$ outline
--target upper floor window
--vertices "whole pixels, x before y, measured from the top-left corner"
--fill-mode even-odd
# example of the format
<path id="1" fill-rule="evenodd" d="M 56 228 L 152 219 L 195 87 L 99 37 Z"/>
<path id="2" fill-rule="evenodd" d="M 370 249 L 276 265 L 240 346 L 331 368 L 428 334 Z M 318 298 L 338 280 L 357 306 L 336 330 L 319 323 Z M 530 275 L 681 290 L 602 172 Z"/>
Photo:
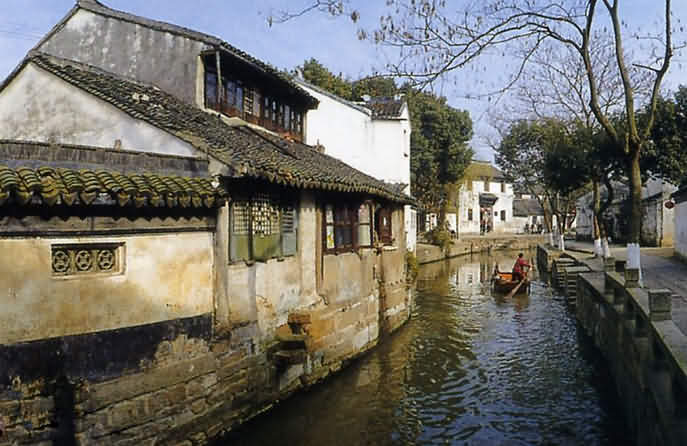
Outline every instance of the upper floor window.
<path id="1" fill-rule="evenodd" d="M 506 193 L 506 186 L 505 182 L 502 182 L 501 185 L 501 193 Z"/>
<path id="2" fill-rule="evenodd" d="M 501 221 L 506 221 L 506 212 L 505 210 L 501 210 L 500 213 L 500 217 Z"/>
<path id="3" fill-rule="evenodd" d="M 473 209 L 469 208 L 467 211 L 467 217 L 468 221 L 473 221 Z"/>
<path id="4" fill-rule="evenodd" d="M 229 70 L 225 73 L 223 68 L 221 75 L 218 75 L 215 54 L 205 56 L 205 107 L 222 113 L 228 116 L 237 117 L 298 141 L 302 141 L 304 108 L 300 108 L 283 99 L 277 98 L 270 95 L 257 85 L 252 85 L 249 78 L 242 78 L 233 77 Z"/>

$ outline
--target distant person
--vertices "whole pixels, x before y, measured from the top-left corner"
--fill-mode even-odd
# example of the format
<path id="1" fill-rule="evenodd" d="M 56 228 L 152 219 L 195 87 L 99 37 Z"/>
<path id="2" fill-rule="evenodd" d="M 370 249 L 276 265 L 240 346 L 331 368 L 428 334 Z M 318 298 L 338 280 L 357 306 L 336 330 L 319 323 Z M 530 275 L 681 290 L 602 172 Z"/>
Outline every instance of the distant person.
<path id="1" fill-rule="evenodd" d="M 519 282 L 524 279 L 525 275 L 524 268 L 531 268 L 530 264 L 523 258 L 523 253 L 519 253 L 515 263 L 513 267 L 512 274 L 512 280 Z"/>

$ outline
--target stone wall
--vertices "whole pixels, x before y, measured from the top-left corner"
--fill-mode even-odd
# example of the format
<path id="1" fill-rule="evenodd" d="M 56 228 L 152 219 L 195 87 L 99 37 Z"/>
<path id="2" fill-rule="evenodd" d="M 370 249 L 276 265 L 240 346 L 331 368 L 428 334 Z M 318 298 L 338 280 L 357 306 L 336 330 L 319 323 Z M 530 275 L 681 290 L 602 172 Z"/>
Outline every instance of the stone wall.
<path id="1" fill-rule="evenodd" d="M 481 237 L 467 238 L 460 240 L 453 240 L 451 245 L 448 251 L 444 251 L 438 246 L 422 243 L 418 243 L 416 252 L 418 263 L 423 264 L 463 255 L 487 251 L 495 249 L 501 249 L 526 250 L 535 248 L 539 243 L 545 243 L 548 239 L 548 235 L 531 235 L 529 236 L 507 236 L 495 238 L 496 237 Z"/>
<path id="2" fill-rule="evenodd" d="M 88 217 L 72 225 L 69 220 L 64 225 L 60 244 L 124 242 L 125 273 L 109 276 L 50 278 L 50 239 L 17 239 L 21 220 L 7 222 L 14 232 L 0 242 L 6 251 L 18 252 L 18 244 L 29 248 L 30 256 L 15 254 L 0 262 L 4 269 L 23 268 L 21 275 L 3 276 L 11 293 L 3 299 L 4 306 L 15 305 L 20 315 L 22 303 L 41 298 L 34 312 L 5 323 L 5 331 L 38 317 L 50 321 L 24 329 L 34 335 L 0 346 L 0 446 L 19 444 L 113 444 L 117 445 L 202 444 L 265 410 L 293 392 L 322 380 L 377 344 L 382 336 L 398 328 L 410 317 L 411 295 L 405 281 L 404 249 L 393 246 L 361 249 L 357 252 L 321 256 L 316 197 L 309 191 L 300 195 L 299 248 L 297 256 L 260 262 L 228 262 L 228 207 L 220 207 L 216 218 L 181 219 L 175 226 L 158 217 L 144 223 L 121 218 L 118 229 L 128 233 L 95 237 L 74 236 L 70 231 L 84 232 L 89 226 L 107 232 L 110 224 L 105 217 Z M 392 215 L 394 243 L 404 247 L 403 209 L 399 206 Z M 110 283 L 111 291 L 103 294 L 100 282 Z M 64 321 L 74 321 L 75 325 L 59 329 Z M 50 220 L 39 223 L 47 228 L 56 223 Z M 126 293 L 134 286 L 144 294 Z M 30 294 L 31 287 L 39 287 L 43 292 Z M 145 234 L 146 227 L 161 233 Z M 60 300 L 62 312 L 53 312 Z M 69 318 L 54 319 L 69 312 Z M 147 301 L 157 313 L 148 311 Z"/>
<path id="3" fill-rule="evenodd" d="M 636 445 L 665 446 L 682 445 L 687 437 L 687 355 L 687 338 L 671 320 L 671 293 L 667 290 L 649 290 L 637 288 L 637 271 L 628 270 L 624 276 L 613 271 L 587 273 L 578 275 L 577 294 L 577 316 L 585 330 L 606 358 L 625 412 L 628 427 L 636 439 Z"/>

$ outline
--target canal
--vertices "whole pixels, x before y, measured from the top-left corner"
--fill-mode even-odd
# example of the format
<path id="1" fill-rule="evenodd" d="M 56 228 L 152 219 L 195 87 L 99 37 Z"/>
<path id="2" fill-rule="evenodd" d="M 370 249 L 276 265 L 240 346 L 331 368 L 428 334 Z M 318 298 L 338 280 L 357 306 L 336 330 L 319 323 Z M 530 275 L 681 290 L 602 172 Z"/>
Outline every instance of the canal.
<path id="1" fill-rule="evenodd" d="M 491 295 L 489 280 L 496 262 L 505 270 L 512 266 L 516 253 L 500 253 L 495 256 L 477 255 L 422 266 L 419 274 L 415 308 L 409 323 L 375 349 L 326 382 L 291 398 L 217 442 L 218 445 L 348 445 L 609 445 L 630 444 L 614 392 L 614 387 L 605 371 L 602 360 L 576 324 L 574 313 L 562 297 L 540 280 L 535 280 L 528 295 L 507 300 Z"/>

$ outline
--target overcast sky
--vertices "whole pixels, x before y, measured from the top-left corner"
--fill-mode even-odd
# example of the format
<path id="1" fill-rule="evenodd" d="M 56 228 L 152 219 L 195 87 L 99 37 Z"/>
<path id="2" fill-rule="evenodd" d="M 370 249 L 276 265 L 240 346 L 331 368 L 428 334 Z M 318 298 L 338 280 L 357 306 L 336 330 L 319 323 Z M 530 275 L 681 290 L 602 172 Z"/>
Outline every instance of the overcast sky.
<path id="1" fill-rule="evenodd" d="M 269 27 L 266 19 L 272 12 L 282 10 L 288 5 L 293 9 L 309 0 L 257 0 L 249 1 L 225 0 L 102 0 L 107 6 L 139 15 L 180 25 L 220 37 L 235 46 L 279 68 L 292 68 L 313 56 L 334 72 L 354 79 L 384 69 L 384 63 L 394 55 L 367 42 L 357 40 L 356 32 L 360 26 L 346 19 L 334 19 L 322 14 L 312 14 Z M 9 73 L 48 30 L 64 16 L 74 4 L 74 0 L 0 0 L 0 78 L 6 77 Z M 479 158 L 491 160 L 491 153 L 486 147 L 485 138 L 494 133 L 489 127 L 486 112 L 490 106 L 488 102 L 463 99 L 475 89 L 474 84 L 487 78 L 498 85 L 498 76 L 505 68 L 490 65 L 489 70 L 456 72 L 453 77 L 438 87 L 452 106 L 469 110 L 475 123 L 476 138 L 472 142 Z M 661 2 L 653 0 L 632 0 L 631 7 L 624 1 L 623 7 L 627 8 L 625 20 L 646 28 L 661 23 Z M 385 0 L 356 0 L 362 16 L 362 26 L 372 27 L 384 11 Z M 680 83 L 687 84 L 687 61 L 683 55 L 678 55 L 674 61 L 666 86 L 673 89 Z M 675 20 L 682 20 L 687 28 L 687 0 L 675 0 L 673 4 Z"/>

